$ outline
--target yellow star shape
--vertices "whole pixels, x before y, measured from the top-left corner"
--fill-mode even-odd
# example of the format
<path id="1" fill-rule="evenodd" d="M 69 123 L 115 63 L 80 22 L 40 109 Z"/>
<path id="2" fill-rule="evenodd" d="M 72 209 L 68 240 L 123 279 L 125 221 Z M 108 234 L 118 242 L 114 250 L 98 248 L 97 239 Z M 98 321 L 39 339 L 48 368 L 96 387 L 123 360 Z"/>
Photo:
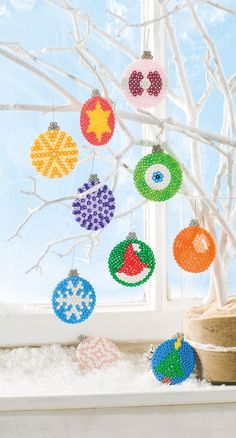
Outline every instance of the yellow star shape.
<path id="1" fill-rule="evenodd" d="M 91 133 L 94 132 L 96 136 L 98 141 L 101 142 L 103 133 L 111 133 L 111 129 L 108 124 L 108 120 L 111 112 L 110 110 L 104 111 L 101 106 L 101 103 L 97 100 L 95 110 L 86 110 L 86 113 L 89 118 L 89 124 L 87 128 L 87 133 Z"/>

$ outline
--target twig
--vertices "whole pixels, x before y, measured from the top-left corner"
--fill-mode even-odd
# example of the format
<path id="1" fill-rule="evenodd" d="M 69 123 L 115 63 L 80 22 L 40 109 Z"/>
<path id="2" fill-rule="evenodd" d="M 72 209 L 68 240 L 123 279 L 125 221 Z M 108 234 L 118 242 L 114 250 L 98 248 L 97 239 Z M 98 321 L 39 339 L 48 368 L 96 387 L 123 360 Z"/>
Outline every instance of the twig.
<path id="1" fill-rule="evenodd" d="M 128 21 L 118 14 L 106 8 L 106 12 L 110 15 L 117 19 L 121 22 L 123 23 L 123 25 L 118 34 L 118 37 L 127 27 L 130 28 L 139 28 L 146 27 L 150 25 L 155 23 L 155 24 L 161 21 L 174 14 L 187 7 L 186 3 L 182 3 L 182 4 L 177 5 L 169 11 L 159 17 L 158 17 L 154 19 L 145 21 L 138 23 L 129 23 Z"/>
<path id="2" fill-rule="evenodd" d="M 236 15 L 236 9 L 231 8 L 225 5 L 218 2 L 216 2 L 212 0 L 205 0 L 206 3 L 218 9 L 222 10 L 231 14 Z"/>
<path id="3" fill-rule="evenodd" d="M 89 18 L 92 31 L 95 32 L 106 40 L 110 43 L 116 48 L 120 50 L 127 55 L 132 59 L 137 59 L 137 55 L 128 47 L 127 47 L 115 38 L 108 34 L 108 33 L 98 26 Z M 66 12 L 70 12 L 72 8 L 62 4 L 57 1 L 49 0 L 47 0 L 48 2 L 49 3 L 66 11 Z M 77 16 L 77 19 L 87 24 L 88 19 L 88 15 L 84 14 L 78 9 L 75 8 Z"/>
<path id="4" fill-rule="evenodd" d="M 30 71 L 40 78 L 47 82 L 48 83 L 61 94 L 65 97 L 73 104 L 78 104 L 79 102 L 78 100 L 74 98 L 74 96 L 64 89 L 60 84 L 50 77 L 45 73 L 39 70 L 34 66 L 23 60 L 17 56 L 12 54 L 10 52 L 0 48 L 0 54 L 29 71 Z"/>

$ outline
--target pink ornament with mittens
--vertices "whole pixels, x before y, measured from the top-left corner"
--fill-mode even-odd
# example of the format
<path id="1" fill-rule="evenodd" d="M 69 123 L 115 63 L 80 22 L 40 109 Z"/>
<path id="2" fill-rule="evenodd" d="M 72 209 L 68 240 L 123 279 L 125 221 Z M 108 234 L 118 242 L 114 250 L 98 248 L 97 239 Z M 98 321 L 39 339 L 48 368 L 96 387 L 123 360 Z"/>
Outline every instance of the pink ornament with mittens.
<path id="1" fill-rule="evenodd" d="M 166 82 L 165 75 L 163 70 L 156 60 L 152 60 L 152 56 L 149 51 L 145 51 L 141 59 L 135 61 L 127 67 L 124 73 L 121 85 L 126 99 L 133 106 L 137 108 L 147 108 L 154 107 L 159 104 L 161 100 L 165 97 Z"/>
<path id="2" fill-rule="evenodd" d="M 88 337 L 79 343 L 76 353 L 77 359 L 81 370 L 87 370 L 98 369 L 109 366 L 121 358 L 121 354 L 119 350 L 115 344 L 107 338 L 103 338 L 92 336 L 93 337 Z"/>

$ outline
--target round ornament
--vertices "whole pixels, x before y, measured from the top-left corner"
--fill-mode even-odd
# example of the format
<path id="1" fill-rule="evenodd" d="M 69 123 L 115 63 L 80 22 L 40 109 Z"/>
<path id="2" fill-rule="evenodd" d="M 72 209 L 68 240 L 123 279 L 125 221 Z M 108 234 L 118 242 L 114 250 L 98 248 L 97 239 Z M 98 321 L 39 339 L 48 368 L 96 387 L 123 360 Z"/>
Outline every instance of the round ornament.
<path id="1" fill-rule="evenodd" d="M 108 339 L 93 336 L 83 339 L 79 344 L 77 348 L 76 355 L 79 363 L 80 369 L 85 370 L 99 369 L 110 365 L 120 359 L 121 355 L 119 350 L 113 342 Z"/>
<path id="2" fill-rule="evenodd" d="M 113 111 L 111 106 L 109 102 L 105 99 L 101 97 L 98 90 L 93 90 L 93 97 L 87 100 L 83 106 L 80 115 L 80 124 L 82 133 L 86 140 L 93 145 L 98 146 L 104 145 L 109 142 L 114 132 L 115 124 L 115 119 Z"/>
<path id="3" fill-rule="evenodd" d="M 75 219 L 80 225 L 88 230 L 92 230 L 95 231 L 105 227 L 108 223 L 109 224 L 114 215 L 115 207 L 115 199 L 112 190 L 109 189 L 107 185 L 104 185 L 93 192 L 84 196 L 85 197 L 80 198 L 81 194 L 94 187 L 100 183 L 97 175 L 91 175 L 89 181 L 79 188 L 77 198 L 72 204 L 73 209 L 72 212 L 75 216 Z"/>
<path id="4" fill-rule="evenodd" d="M 121 85 L 124 91 L 125 99 L 133 106 L 137 108 L 149 108 L 157 106 L 165 95 L 165 75 L 162 68 L 160 66 L 153 58 L 150 51 L 144 51 L 141 59 L 135 61 L 128 66 L 124 73 Z"/>
<path id="5" fill-rule="evenodd" d="M 173 255 L 178 265 L 184 270 L 193 273 L 199 273 L 207 270 L 213 261 L 215 257 L 216 253 L 216 246 L 213 238 L 209 232 L 203 228 L 199 226 L 199 222 L 196 220 L 190 221 L 190 226 L 183 229 L 176 237 L 174 241 L 173 248 Z"/>
<path id="6" fill-rule="evenodd" d="M 144 283 L 149 279 L 153 272 L 155 267 L 155 258 L 152 249 L 147 244 L 142 241 L 138 240 L 135 233 L 130 233 L 126 239 L 114 247 L 110 254 L 108 264 L 110 273 L 115 280 L 125 286 L 138 286 Z"/>
<path id="7" fill-rule="evenodd" d="M 180 166 L 176 160 L 170 155 L 162 151 L 159 146 L 153 147 L 153 152 L 143 157 L 138 163 L 134 171 L 134 184 L 141 195 L 146 198 L 153 201 L 164 201 L 174 196 L 182 185 L 182 171 Z"/>
<path id="8" fill-rule="evenodd" d="M 78 161 L 78 148 L 72 137 L 65 132 L 61 130 L 56 122 L 51 122 L 48 130 L 38 135 L 38 136 L 32 143 L 30 151 L 30 157 L 33 165 L 37 172 L 44 176 L 51 178 L 61 178 L 71 173 L 75 167 Z"/>
<path id="9" fill-rule="evenodd" d="M 76 270 L 71 270 L 68 277 L 62 280 L 56 287 L 53 294 L 52 299 L 52 306 L 55 313 L 57 317 L 66 323 L 73 324 L 81 323 L 89 317 L 93 311 L 96 303 L 96 297 L 95 292 L 91 284 L 86 280 L 80 277 L 79 276 Z"/>
<path id="10" fill-rule="evenodd" d="M 153 372 L 156 378 L 160 381 L 164 383 L 171 384 L 177 384 L 182 382 L 187 379 L 192 372 L 195 365 L 195 354 L 193 348 L 185 341 L 180 337 L 171 339 L 164 342 L 157 347 L 153 354 L 151 363 Z"/>

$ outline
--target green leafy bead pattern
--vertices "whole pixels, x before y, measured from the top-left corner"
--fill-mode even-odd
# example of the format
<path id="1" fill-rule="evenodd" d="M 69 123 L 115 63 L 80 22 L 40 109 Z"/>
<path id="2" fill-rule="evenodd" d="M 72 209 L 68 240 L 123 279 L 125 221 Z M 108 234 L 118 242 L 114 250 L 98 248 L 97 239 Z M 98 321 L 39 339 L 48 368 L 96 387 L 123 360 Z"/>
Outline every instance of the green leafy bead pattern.
<path id="1" fill-rule="evenodd" d="M 125 286 L 131 287 L 138 286 L 146 282 L 151 276 L 155 267 L 155 258 L 152 249 L 147 244 L 142 241 L 134 239 L 128 239 L 121 242 L 114 247 L 110 254 L 108 262 L 109 271 L 114 279 L 119 283 Z"/>
<path id="2" fill-rule="evenodd" d="M 178 191 L 182 183 L 182 171 L 179 164 L 172 156 L 161 151 L 156 151 L 143 157 L 138 163 L 134 171 L 134 182 L 137 189 L 142 196 L 150 200 L 159 202 L 164 201 L 174 196 Z"/>

